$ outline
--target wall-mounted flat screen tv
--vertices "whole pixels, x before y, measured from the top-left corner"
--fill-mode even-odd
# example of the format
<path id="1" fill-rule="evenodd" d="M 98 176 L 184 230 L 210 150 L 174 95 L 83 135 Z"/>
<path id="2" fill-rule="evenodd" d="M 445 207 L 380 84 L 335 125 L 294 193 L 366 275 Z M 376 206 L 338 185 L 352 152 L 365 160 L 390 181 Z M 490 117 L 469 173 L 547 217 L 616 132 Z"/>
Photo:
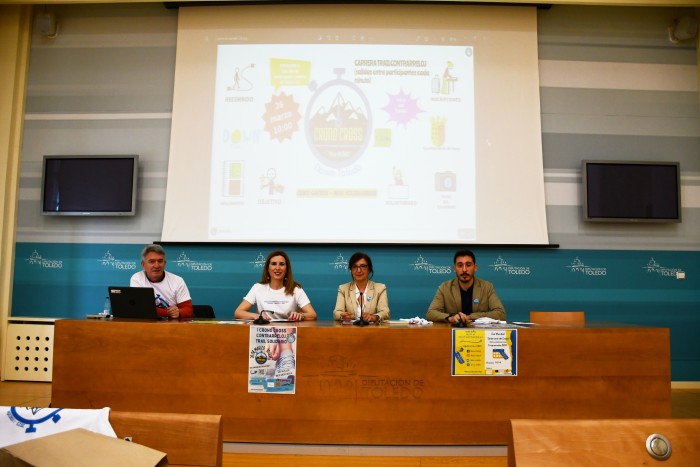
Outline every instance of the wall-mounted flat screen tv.
<path id="1" fill-rule="evenodd" d="M 106 156 L 46 155 L 43 161 L 42 198 L 42 214 L 47 215 L 82 216 L 135 216 L 138 170 L 138 155 L 110 155 Z"/>
<path id="2" fill-rule="evenodd" d="M 640 162 L 584 160 L 582 167 L 584 217 L 586 221 L 611 222 L 681 222 L 680 167 L 678 162 Z"/>

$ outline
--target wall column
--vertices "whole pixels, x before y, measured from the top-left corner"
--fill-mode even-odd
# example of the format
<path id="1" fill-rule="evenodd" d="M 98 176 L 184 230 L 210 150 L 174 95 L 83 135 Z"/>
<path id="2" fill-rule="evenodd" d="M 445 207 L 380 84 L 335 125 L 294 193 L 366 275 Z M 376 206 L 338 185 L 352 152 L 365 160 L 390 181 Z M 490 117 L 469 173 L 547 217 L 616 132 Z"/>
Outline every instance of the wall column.
<path id="1" fill-rule="evenodd" d="M 20 167 L 26 88 L 32 27 L 32 5 L 20 5 L 16 6 L 0 5 L 0 70 L 4 70 L 0 74 L 0 359 L 0 380 L 4 380 L 4 354 L 6 333 L 12 298 L 13 270 L 14 260 Z"/>

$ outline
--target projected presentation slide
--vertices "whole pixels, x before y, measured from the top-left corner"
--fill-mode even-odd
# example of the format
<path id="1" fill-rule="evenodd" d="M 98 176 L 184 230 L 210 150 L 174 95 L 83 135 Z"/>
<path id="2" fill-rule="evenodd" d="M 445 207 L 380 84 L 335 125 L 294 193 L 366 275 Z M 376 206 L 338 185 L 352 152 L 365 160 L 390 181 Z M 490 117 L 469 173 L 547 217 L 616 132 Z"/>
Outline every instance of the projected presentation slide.
<path id="1" fill-rule="evenodd" d="M 439 241 L 462 241 L 475 239 L 475 175 L 473 47 L 462 45 L 424 45 L 288 44 L 221 44 L 217 50 L 209 212 L 209 239 L 258 240 L 280 228 L 287 240 L 309 240 L 309 227 L 299 220 L 299 213 L 311 210 L 315 218 L 313 234 L 316 239 L 350 240 L 348 233 L 382 242 L 429 238 Z M 250 229 L 245 215 L 255 210 L 259 229 Z M 338 228 L 351 223 L 352 229 Z"/>
<path id="2" fill-rule="evenodd" d="M 181 7 L 178 16 L 178 34 L 169 161 L 162 240 L 172 242 L 253 243 L 424 244 L 544 244 L 548 242 L 544 189 L 538 65 L 537 16 L 536 8 L 406 4 L 328 5 L 294 5 Z"/>

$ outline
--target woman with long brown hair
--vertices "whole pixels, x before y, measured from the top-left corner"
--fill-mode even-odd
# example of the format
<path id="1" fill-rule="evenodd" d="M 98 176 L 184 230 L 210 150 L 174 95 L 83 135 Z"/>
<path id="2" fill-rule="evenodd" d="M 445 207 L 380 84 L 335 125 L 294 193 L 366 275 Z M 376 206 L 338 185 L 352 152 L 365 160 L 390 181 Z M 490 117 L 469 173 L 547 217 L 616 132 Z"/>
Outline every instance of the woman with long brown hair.
<path id="1" fill-rule="evenodd" d="M 297 321 L 317 319 L 317 315 L 301 285 L 293 279 L 292 267 L 288 254 L 281 250 L 275 250 L 268 255 L 265 264 L 260 283 L 255 283 L 235 311 L 234 316 L 239 319 L 256 319 L 260 314 L 266 319 Z M 257 307 L 258 313 L 250 311 L 253 306 Z"/>

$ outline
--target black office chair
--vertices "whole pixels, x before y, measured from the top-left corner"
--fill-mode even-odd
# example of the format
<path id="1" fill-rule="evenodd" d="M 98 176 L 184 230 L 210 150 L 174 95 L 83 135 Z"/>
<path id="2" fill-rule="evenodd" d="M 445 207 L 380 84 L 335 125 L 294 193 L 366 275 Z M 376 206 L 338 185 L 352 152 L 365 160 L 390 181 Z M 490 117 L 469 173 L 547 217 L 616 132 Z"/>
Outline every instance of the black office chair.
<path id="1" fill-rule="evenodd" d="M 194 318 L 214 318 L 216 317 L 212 306 L 210 305 L 193 305 L 193 312 Z"/>

